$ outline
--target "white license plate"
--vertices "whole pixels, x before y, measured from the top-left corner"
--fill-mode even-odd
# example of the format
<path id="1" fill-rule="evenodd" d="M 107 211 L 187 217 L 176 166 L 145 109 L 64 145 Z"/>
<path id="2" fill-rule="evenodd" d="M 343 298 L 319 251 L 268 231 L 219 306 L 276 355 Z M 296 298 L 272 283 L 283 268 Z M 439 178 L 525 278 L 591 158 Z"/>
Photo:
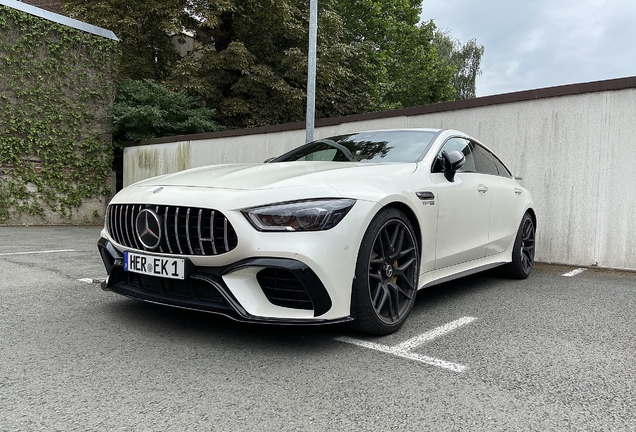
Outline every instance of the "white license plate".
<path id="1" fill-rule="evenodd" d="M 124 252 L 124 270 L 137 273 L 167 278 L 178 279 L 185 280 L 185 260 L 180 258 L 171 258 L 133 253 L 134 252 Z"/>

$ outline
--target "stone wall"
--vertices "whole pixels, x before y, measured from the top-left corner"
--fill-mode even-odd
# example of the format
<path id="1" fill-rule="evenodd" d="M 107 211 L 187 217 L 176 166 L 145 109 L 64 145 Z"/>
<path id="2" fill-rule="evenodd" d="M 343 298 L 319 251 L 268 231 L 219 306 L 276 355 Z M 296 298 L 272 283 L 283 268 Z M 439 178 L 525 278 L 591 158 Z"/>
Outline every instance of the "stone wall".
<path id="1" fill-rule="evenodd" d="M 74 223 L 97 222 L 103 218 L 106 203 L 112 193 L 110 185 L 112 149 L 111 136 L 111 120 L 107 110 L 114 100 L 115 88 L 113 69 L 117 54 L 117 39 L 113 33 L 78 21 L 13 0 L 0 0 L 0 131 L 0 224 L 47 223 Z"/>

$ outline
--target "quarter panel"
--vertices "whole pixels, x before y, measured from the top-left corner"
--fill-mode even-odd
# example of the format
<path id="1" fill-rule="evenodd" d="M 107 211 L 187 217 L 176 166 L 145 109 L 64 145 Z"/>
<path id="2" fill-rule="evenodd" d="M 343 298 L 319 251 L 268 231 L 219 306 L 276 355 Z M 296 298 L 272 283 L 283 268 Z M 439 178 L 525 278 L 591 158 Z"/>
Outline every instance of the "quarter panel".
<path id="1" fill-rule="evenodd" d="M 487 255 L 491 255 L 503 252 L 513 243 L 520 223 L 526 207 L 526 196 L 524 196 L 525 191 L 520 187 L 516 180 L 497 176 L 491 176 L 487 183 L 491 193 L 493 202 L 489 228 L 489 243 Z M 523 192 L 520 194 L 515 193 L 515 190 Z"/>

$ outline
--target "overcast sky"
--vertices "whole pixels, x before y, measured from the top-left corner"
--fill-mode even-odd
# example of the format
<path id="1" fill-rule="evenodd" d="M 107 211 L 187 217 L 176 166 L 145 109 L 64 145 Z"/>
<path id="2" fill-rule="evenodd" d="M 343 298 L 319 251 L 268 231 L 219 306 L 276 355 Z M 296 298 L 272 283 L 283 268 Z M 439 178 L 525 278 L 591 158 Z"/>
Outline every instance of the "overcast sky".
<path id="1" fill-rule="evenodd" d="M 485 53 L 481 63 L 482 75 L 477 78 L 477 96 L 482 96 L 568 84 L 617 78 L 636 75 L 636 0 L 423 0 L 422 20 L 432 19 L 439 28 L 449 30 L 452 37 L 460 39 L 464 43 L 470 39 L 476 39 L 478 44 L 485 46 Z"/>

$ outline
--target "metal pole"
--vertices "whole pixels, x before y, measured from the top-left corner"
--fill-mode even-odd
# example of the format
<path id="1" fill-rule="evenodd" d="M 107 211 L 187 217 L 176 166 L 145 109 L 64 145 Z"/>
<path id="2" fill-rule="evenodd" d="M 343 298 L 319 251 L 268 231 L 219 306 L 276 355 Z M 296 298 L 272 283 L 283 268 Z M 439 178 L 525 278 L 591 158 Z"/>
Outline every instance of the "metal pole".
<path id="1" fill-rule="evenodd" d="M 306 118 L 306 143 L 310 142 L 314 140 L 315 101 L 316 67 L 317 24 L 317 4 L 318 0 L 310 0 L 309 40 L 308 61 L 307 101 Z"/>

